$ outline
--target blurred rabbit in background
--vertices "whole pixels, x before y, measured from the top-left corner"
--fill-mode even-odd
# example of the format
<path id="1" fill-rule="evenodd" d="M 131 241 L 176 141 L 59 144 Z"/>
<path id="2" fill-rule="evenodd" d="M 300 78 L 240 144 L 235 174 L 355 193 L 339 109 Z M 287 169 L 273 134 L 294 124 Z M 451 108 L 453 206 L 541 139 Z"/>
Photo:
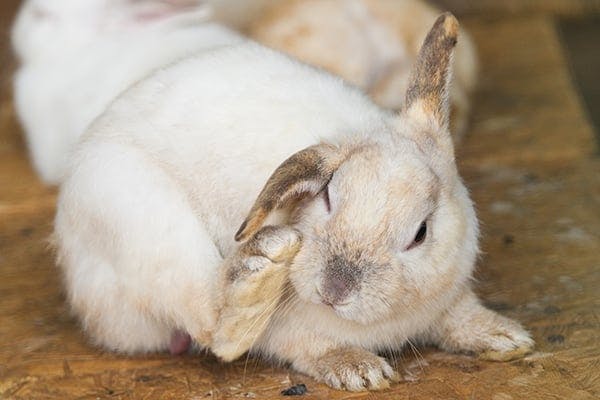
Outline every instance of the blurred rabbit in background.
<path id="1" fill-rule="evenodd" d="M 12 35 L 13 43 L 20 65 L 14 80 L 15 103 L 18 116 L 24 128 L 34 168 L 46 184 L 59 184 L 65 171 L 70 149 L 92 121 L 101 114 L 117 95 L 152 71 L 194 52 L 238 42 L 241 38 L 220 26 L 209 21 L 207 8 L 196 0 L 28 0 L 23 5 L 14 24 Z"/>
<path id="2" fill-rule="evenodd" d="M 18 15 L 12 31 L 13 46 L 21 65 L 14 78 L 15 103 L 18 116 L 23 126 L 33 166 L 46 184 L 58 184 L 64 174 L 70 149 L 93 120 L 100 115 L 118 94 L 153 71 L 192 53 L 238 42 L 244 39 L 218 25 L 223 24 L 243 32 L 262 43 L 341 76 L 365 91 L 381 106 L 394 109 L 401 108 L 410 69 L 414 63 L 419 47 L 439 11 L 418 0 L 153 0 L 26 0 Z M 466 131 L 470 107 L 470 95 L 476 83 L 477 65 L 474 48 L 469 36 L 462 32 L 454 63 L 454 85 L 451 90 L 452 128 L 456 139 Z"/>
<path id="3" fill-rule="evenodd" d="M 318 66 L 343 77 L 368 93 L 378 105 L 396 110 L 401 108 L 408 83 L 410 69 L 414 64 L 421 45 L 430 27 L 441 12 L 420 0 L 287 0 L 268 7 L 264 15 L 252 22 L 248 29 L 249 35 L 259 42 L 294 56 L 310 64 Z M 477 60 L 474 45 L 468 34 L 461 29 L 460 40 L 457 44 L 453 68 L 454 79 L 451 91 L 452 121 L 451 127 L 455 139 L 460 139 L 467 129 L 470 110 L 470 98 L 477 80 Z"/>

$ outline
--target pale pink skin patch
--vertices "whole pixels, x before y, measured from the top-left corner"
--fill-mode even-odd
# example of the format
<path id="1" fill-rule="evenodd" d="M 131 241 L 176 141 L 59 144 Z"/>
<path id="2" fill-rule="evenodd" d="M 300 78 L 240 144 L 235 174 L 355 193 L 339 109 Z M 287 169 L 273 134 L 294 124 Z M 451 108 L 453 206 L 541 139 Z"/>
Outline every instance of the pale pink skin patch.
<path id="1" fill-rule="evenodd" d="M 153 21 L 168 18 L 178 14 L 182 14 L 197 9 L 198 5 L 197 0 L 164 0 L 160 1 L 148 2 L 147 7 L 136 14 L 136 20 L 141 21 Z"/>
<path id="2" fill-rule="evenodd" d="M 169 346 L 169 350 L 171 355 L 180 355 L 187 352 L 191 344 L 191 338 L 189 334 L 183 331 L 177 330 L 172 333 Z"/>

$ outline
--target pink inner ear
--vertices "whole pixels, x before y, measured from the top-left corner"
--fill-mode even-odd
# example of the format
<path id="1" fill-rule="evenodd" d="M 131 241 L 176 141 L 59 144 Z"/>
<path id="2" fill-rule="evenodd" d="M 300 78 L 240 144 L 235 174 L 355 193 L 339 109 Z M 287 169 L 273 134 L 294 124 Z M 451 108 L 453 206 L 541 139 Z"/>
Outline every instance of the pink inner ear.
<path id="1" fill-rule="evenodd" d="M 43 9 L 38 7 L 35 7 L 32 11 L 33 17 L 36 19 L 45 19 L 49 17 L 50 17 L 50 13 Z"/>
<path id="2" fill-rule="evenodd" d="M 151 1 L 135 1 L 133 2 L 139 4 L 139 10 L 135 12 L 135 20 L 140 21 L 153 21 L 192 11 L 198 8 L 199 4 L 198 0 L 153 0 Z"/>

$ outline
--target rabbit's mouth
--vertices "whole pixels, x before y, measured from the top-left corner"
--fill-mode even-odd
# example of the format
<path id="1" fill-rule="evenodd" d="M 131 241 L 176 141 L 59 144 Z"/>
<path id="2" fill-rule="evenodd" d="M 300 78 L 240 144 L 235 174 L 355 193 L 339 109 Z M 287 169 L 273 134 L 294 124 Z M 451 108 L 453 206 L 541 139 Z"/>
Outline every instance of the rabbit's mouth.
<path id="1" fill-rule="evenodd" d="M 351 304 L 353 299 L 350 299 L 346 296 L 343 297 L 330 295 L 332 294 L 327 291 L 323 291 L 321 288 L 317 287 L 316 289 L 318 297 L 318 304 L 321 304 L 331 308 L 334 310 L 340 309 Z"/>
<path id="2" fill-rule="evenodd" d="M 352 323 L 364 326 L 368 326 L 380 320 L 382 316 L 377 312 L 370 313 L 365 311 L 363 307 L 357 299 L 352 301 L 349 301 L 343 304 L 338 304 L 330 306 L 326 306 L 328 310 L 334 314 L 339 319 L 352 322 Z"/>
<path id="3" fill-rule="evenodd" d="M 353 293 L 349 296 L 339 299 L 339 298 L 334 300 L 329 296 L 323 293 L 321 289 L 317 288 L 317 292 L 318 300 L 314 302 L 324 307 L 332 312 L 336 314 L 336 316 L 343 319 L 352 321 L 356 321 L 357 301 L 356 297 Z"/>
<path id="4" fill-rule="evenodd" d="M 328 295 L 324 294 L 322 290 L 318 287 L 316 289 L 319 300 L 318 303 L 330 307 L 334 309 L 337 307 L 339 307 L 347 305 L 351 303 L 351 301 L 347 299 L 341 300 L 334 300 Z"/>
<path id="5" fill-rule="evenodd" d="M 346 320 L 355 321 L 355 307 L 353 306 L 351 301 L 342 304 L 338 304 L 330 306 L 333 311 L 338 317 Z"/>

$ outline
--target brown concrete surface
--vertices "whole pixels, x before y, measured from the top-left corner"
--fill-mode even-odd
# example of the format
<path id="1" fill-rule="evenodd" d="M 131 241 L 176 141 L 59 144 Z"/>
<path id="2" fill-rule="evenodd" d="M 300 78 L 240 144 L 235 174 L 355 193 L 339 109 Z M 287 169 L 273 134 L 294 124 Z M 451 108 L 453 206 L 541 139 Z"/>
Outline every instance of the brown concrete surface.
<path id="1" fill-rule="evenodd" d="M 600 161 L 594 157 L 594 136 L 573 86 L 553 21 L 545 17 L 513 16 L 495 20 L 473 16 L 464 21 L 480 47 L 483 80 L 475 103 L 473 128 L 458 154 L 463 174 L 477 204 L 483 227 L 481 260 L 477 276 L 479 292 L 489 306 L 526 324 L 537 342 L 536 352 L 524 359 L 508 363 L 485 362 L 466 356 L 445 354 L 434 349 L 408 350 L 392 358 L 405 380 L 385 392 L 373 394 L 337 392 L 289 370 L 249 358 L 224 366 L 208 355 L 173 357 L 163 354 L 133 357 L 109 354 L 89 346 L 66 308 L 60 288 L 60 276 L 45 242 L 51 231 L 55 193 L 41 185 L 30 169 L 11 106 L 6 65 L 7 44 L 6 27 L 15 0 L 4 0 L 0 6 L 0 58 L 2 69 L 0 97 L 0 399 L 169 399 L 282 398 L 279 392 L 293 383 L 304 382 L 310 391 L 304 398 L 343 399 L 359 398 L 436 399 L 596 399 L 600 397 L 600 177 Z"/>

